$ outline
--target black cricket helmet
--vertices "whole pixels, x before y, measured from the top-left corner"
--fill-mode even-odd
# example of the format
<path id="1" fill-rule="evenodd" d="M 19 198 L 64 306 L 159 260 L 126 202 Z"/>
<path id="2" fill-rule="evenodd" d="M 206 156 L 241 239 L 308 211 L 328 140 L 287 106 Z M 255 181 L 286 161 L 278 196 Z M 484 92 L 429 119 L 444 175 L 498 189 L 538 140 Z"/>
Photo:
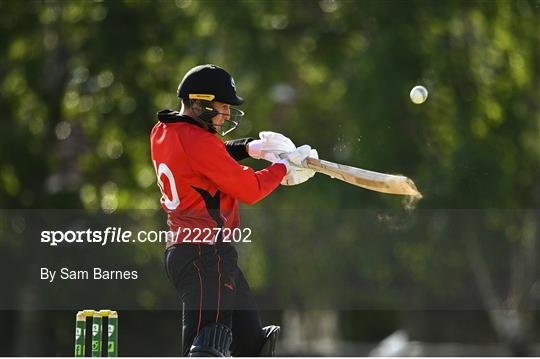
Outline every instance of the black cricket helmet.
<path id="1" fill-rule="evenodd" d="M 209 64 L 197 66 L 188 71 L 178 86 L 177 96 L 192 107 L 194 101 L 200 100 L 202 109 L 201 114 L 196 119 L 210 131 L 219 133 L 223 136 L 237 128 L 245 112 L 232 107 L 230 115 L 221 126 L 215 126 L 212 122 L 212 118 L 221 113 L 212 106 L 212 101 L 216 101 L 232 105 L 240 105 L 244 102 L 243 98 L 238 96 L 236 92 L 236 86 L 233 77 L 224 69 L 215 65 Z M 220 127 L 218 130 L 214 127 Z"/>

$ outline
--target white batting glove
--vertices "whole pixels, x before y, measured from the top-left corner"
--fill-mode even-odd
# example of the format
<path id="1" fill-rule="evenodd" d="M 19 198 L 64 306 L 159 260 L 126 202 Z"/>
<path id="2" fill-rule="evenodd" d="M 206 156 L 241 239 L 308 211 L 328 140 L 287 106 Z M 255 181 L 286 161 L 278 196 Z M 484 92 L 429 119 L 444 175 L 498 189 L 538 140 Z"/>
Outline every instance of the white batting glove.
<path id="1" fill-rule="evenodd" d="M 315 171 L 308 168 L 303 168 L 302 163 L 307 157 L 318 158 L 318 154 L 316 149 L 313 149 L 308 145 L 301 146 L 295 151 L 289 154 L 288 154 L 286 158 L 282 160 L 288 162 L 288 171 L 286 175 L 281 182 L 282 185 L 290 186 L 300 184 L 307 181 L 315 175 Z"/>
<path id="2" fill-rule="evenodd" d="M 257 159 L 264 159 L 273 163 L 280 161 L 280 155 L 295 151 L 296 147 L 292 141 L 287 137 L 279 133 L 268 131 L 259 132 L 260 139 L 249 142 L 247 146 L 247 150 L 250 157 Z"/>

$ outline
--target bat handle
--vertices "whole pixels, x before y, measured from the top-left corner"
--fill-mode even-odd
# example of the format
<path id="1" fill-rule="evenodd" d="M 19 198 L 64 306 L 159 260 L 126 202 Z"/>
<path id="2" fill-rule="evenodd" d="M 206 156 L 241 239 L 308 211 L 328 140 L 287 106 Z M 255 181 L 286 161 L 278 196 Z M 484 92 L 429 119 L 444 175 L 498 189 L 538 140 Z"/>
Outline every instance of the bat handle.
<path id="1" fill-rule="evenodd" d="M 316 168 L 311 167 L 314 165 L 316 166 L 319 162 L 319 160 L 315 158 L 310 157 L 306 157 L 301 163 L 301 167 L 314 170 L 316 171 Z M 281 159 L 286 159 L 288 154 L 289 153 L 282 153 L 277 156 Z"/>

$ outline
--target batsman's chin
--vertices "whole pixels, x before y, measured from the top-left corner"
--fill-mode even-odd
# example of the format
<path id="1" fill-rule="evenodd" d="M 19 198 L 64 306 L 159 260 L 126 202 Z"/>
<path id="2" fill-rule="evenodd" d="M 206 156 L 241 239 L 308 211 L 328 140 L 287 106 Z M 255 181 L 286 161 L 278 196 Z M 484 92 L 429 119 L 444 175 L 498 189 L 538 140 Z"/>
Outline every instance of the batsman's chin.
<path id="1" fill-rule="evenodd" d="M 96 267 L 93 270 L 93 279 L 96 280 L 136 280 L 140 277 L 138 271 L 134 270 L 117 270 L 107 269 Z"/>

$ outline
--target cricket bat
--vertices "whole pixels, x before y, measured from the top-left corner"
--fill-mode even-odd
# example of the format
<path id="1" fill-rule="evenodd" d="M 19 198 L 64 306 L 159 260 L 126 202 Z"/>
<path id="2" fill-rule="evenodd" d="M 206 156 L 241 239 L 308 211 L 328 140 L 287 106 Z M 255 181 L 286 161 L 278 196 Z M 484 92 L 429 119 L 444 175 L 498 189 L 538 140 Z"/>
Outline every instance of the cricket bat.
<path id="1" fill-rule="evenodd" d="M 420 193 L 417 189 L 413 181 L 405 176 L 385 174 L 335 163 L 328 161 L 308 157 L 303 163 L 304 166 L 315 171 L 354 185 L 370 190 L 391 194 L 412 196 L 421 197 Z"/>

